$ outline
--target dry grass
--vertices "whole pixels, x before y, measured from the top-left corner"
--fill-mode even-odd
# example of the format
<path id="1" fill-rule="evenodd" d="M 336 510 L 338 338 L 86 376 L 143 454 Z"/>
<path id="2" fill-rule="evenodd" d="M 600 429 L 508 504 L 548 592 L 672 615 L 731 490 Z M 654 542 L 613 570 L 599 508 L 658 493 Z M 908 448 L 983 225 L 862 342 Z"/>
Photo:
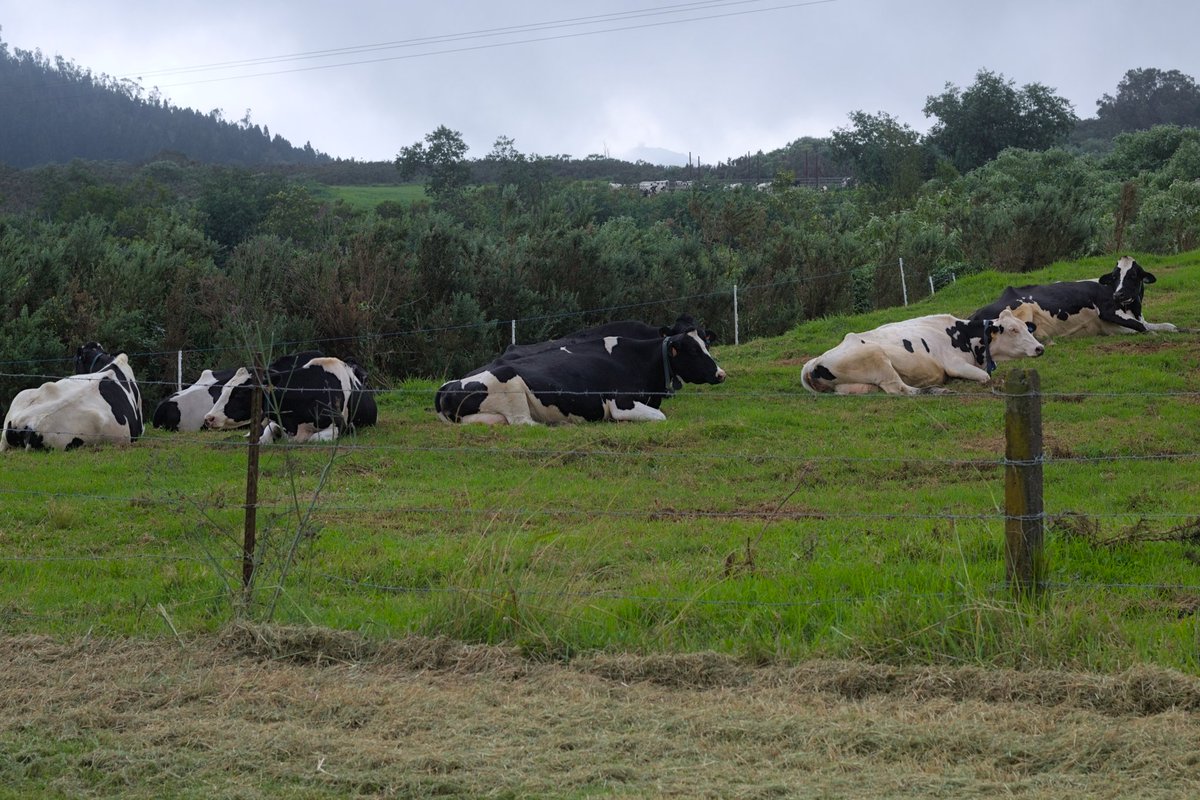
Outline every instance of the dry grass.
<path id="1" fill-rule="evenodd" d="M 845 661 L 756 668 L 712 653 L 672 656 L 596 655 L 565 665 L 530 662 L 511 650 L 418 637 L 380 643 L 343 632 L 236 626 L 217 636 L 191 641 L 0 639 L 0 787 L 0 794 L 87 797 L 771 797 L 1175 797 L 1200 796 L 1200 680 L 1152 667 L 1114 675 L 893 667 Z"/>

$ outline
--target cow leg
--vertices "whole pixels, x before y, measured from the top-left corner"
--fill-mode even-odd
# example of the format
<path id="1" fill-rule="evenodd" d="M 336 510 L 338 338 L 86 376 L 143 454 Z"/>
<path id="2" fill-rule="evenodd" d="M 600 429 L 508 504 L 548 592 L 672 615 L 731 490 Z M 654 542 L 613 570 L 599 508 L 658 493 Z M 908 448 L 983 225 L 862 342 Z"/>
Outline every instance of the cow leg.
<path id="1" fill-rule="evenodd" d="M 270 444 L 282 438 L 284 434 L 283 428 L 276 422 L 272 421 L 268 421 L 264 428 L 259 440 L 260 445 Z"/>
<path id="2" fill-rule="evenodd" d="M 985 383 L 989 381 L 991 377 L 987 371 L 972 364 L 962 363 L 953 363 L 945 366 L 945 370 L 948 377 L 956 378 L 973 381 L 981 383 Z"/>
<path id="3" fill-rule="evenodd" d="M 1143 321 L 1144 324 L 1147 330 L 1151 331 L 1172 332 L 1178 332 L 1178 327 L 1171 323 L 1152 323 Z"/>
<path id="4" fill-rule="evenodd" d="M 459 418 L 459 422 L 465 424 L 473 423 L 478 424 L 497 425 L 508 424 L 510 420 L 502 414 L 494 413 L 478 413 Z"/>
<path id="5" fill-rule="evenodd" d="M 311 441 L 318 442 L 329 442 L 336 441 L 339 435 L 339 429 L 335 424 L 319 430 L 313 423 L 304 423 L 298 426 L 296 435 L 293 440 L 297 443 L 303 443 Z"/>
<path id="6" fill-rule="evenodd" d="M 661 411 L 643 403 L 635 401 L 631 409 L 620 409 L 615 399 L 604 399 L 603 404 L 606 418 L 615 421 L 663 421 L 667 418 Z"/>
<path id="7" fill-rule="evenodd" d="M 850 378 L 858 378 L 858 383 L 870 386 L 877 386 L 885 392 L 894 395 L 913 395 L 920 394 L 920 390 L 907 384 L 895 368 L 891 360 L 880 347 L 867 347 L 861 354 L 855 366 L 857 371 L 861 370 L 859 375 L 851 375 Z"/>
<path id="8" fill-rule="evenodd" d="M 843 395 L 854 395 L 867 394 L 880 391 L 880 387 L 876 384 L 862 383 L 840 383 L 835 386 L 835 393 Z"/>

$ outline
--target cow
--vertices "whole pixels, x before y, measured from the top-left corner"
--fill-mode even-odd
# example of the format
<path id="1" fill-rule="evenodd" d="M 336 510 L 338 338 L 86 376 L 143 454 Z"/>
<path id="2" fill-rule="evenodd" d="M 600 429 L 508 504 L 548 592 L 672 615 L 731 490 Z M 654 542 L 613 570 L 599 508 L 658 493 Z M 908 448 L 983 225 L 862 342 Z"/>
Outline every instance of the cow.
<path id="1" fill-rule="evenodd" d="M 644 322 L 632 320 L 610 322 L 584 329 L 553 340 L 529 344 L 510 344 L 504 352 L 504 356 L 510 359 L 517 358 L 560 348 L 581 340 L 596 339 L 612 336 L 634 339 L 660 338 L 694 330 L 701 336 L 707 346 L 711 346 L 716 340 L 715 334 L 697 325 L 691 315 L 683 314 L 678 317 L 673 325 L 656 327 Z"/>
<path id="2" fill-rule="evenodd" d="M 377 410 L 373 397 L 364 387 L 365 371 L 356 363 L 325 356 L 315 351 L 284 356 L 271 363 L 266 370 L 262 412 L 267 422 L 259 442 L 270 443 L 286 436 L 299 444 L 308 441 L 331 441 L 353 427 L 376 424 Z M 250 423 L 254 378 L 251 370 L 241 366 L 225 384 L 219 396 L 202 420 L 206 429 L 227 430 L 242 427 Z"/>
<path id="3" fill-rule="evenodd" d="M 172 394 L 157 405 L 152 416 L 152 426 L 171 431 L 193 432 L 200 431 L 203 427 L 205 416 L 214 405 L 225 385 L 238 371 L 233 368 L 227 369 L 204 369 L 198 380 L 190 386 Z"/>
<path id="4" fill-rule="evenodd" d="M 1018 318 L 1035 324 L 1037 339 L 1044 341 L 1058 336 L 1101 335 L 1155 331 L 1172 332 L 1178 330 L 1172 323 L 1149 323 L 1142 317 L 1142 304 L 1145 285 L 1156 282 L 1155 276 L 1144 269 L 1130 256 L 1121 257 L 1112 271 L 1095 279 L 1006 288 L 996 301 L 975 311 L 970 318 L 974 320 L 994 318 L 1005 308 L 1013 310 Z"/>
<path id="5" fill-rule="evenodd" d="M 83 446 L 107 444 L 126 445 L 135 442 L 143 433 L 142 401 L 140 392 L 126 354 L 109 355 L 99 343 L 89 342 L 78 348 L 74 361 L 75 375 L 19 392 L 13 400 L 4 419 L 0 450 L 13 449 L 39 450 L 46 449 L 69 450 Z"/>
<path id="6" fill-rule="evenodd" d="M 664 336 L 632 337 L 611 334 L 550 342 L 542 350 L 526 350 L 513 355 L 506 353 L 461 379 L 444 383 L 435 393 L 435 409 L 442 420 L 450 422 L 497 424 L 551 424 L 586 421 L 660 421 L 666 418 L 658 406 L 685 382 L 717 384 L 726 380 L 726 372 L 715 363 L 702 332 L 694 328 Z"/>
<path id="7" fill-rule="evenodd" d="M 1033 335 L 1033 325 L 1017 318 L 1010 309 L 1003 309 L 995 320 L 963 320 L 948 314 L 936 314 L 884 325 L 863 333 L 848 333 L 840 344 L 805 364 L 801 374 L 801 383 L 812 392 L 835 392 L 841 394 L 860 394 L 880 389 L 890 394 L 942 393 L 947 391 L 942 385 L 949 377 L 987 383 L 998 361 L 1042 355 L 1044 348 Z"/>

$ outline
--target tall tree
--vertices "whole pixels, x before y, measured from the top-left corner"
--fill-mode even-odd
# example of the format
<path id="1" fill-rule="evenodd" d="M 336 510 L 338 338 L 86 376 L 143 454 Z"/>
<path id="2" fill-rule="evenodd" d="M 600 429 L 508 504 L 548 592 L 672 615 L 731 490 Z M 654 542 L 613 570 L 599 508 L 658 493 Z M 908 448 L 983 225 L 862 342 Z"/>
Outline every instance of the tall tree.
<path id="1" fill-rule="evenodd" d="M 1144 130 L 1163 123 L 1184 126 L 1200 126 L 1200 88 L 1193 78 L 1177 70 L 1163 71 L 1152 67 L 1128 70 L 1118 85 L 1116 95 L 1105 94 L 1097 103 L 1097 116 L 1111 134 L 1128 131 Z"/>
<path id="2" fill-rule="evenodd" d="M 873 115 L 859 110 L 850 113 L 851 126 L 832 131 L 832 152 L 835 159 L 851 164 L 856 178 L 864 183 L 896 196 L 905 197 L 913 194 L 927 175 L 927 158 L 918 133 L 883 111 Z"/>
<path id="3" fill-rule="evenodd" d="M 420 173 L 424 174 L 426 179 L 425 188 L 427 193 L 436 199 L 444 200 L 460 194 L 470 178 L 470 167 L 464 157 L 468 149 L 460 133 L 440 124 L 436 129 L 425 136 L 424 141 L 402 148 L 396 159 L 395 163 L 403 179 L 408 179 Z"/>
<path id="4" fill-rule="evenodd" d="M 1064 141 L 1078 122 L 1070 102 L 1042 84 L 1035 83 L 1016 89 L 1014 82 L 997 73 L 982 69 L 977 73 L 975 83 L 963 91 L 948 82 L 942 95 L 928 97 L 923 110 L 927 117 L 935 117 L 939 120 L 930 130 L 927 141 L 949 157 L 960 171 L 966 172 L 992 160 L 1004 149 L 1011 147 L 1033 150 L 1045 150 Z"/>

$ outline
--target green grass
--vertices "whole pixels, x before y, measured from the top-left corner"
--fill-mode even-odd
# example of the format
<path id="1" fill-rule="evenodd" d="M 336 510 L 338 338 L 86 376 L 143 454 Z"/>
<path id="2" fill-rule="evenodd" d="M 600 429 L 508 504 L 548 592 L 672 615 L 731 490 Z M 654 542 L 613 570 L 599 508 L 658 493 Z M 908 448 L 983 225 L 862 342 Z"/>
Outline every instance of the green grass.
<path id="1" fill-rule="evenodd" d="M 837 343 L 845 332 L 928 312 L 970 313 L 1016 278 L 1022 283 L 1098 276 L 1114 259 L 1098 258 L 1019 276 L 986 274 L 964 279 L 912 307 L 805 323 L 784 336 L 715 349 L 730 378 L 722 387 L 686 387 L 665 405 L 666 423 L 523 428 L 455 427 L 438 422 L 429 410 L 436 381 L 409 381 L 380 396 L 380 425 L 332 450 L 274 447 L 263 454 L 259 522 L 261 568 L 249 606 L 238 591 L 245 477 L 244 443 L 238 435 L 150 433 L 133 448 L 5 456 L 6 523 L 0 533 L 0 617 L 7 630 L 72 635 L 90 631 L 153 637 L 219 628 L 235 614 L 394 636 L 409 632 L 518 645 L 530 653 L 558 659 L 587 651 L 682 652 L 717 650 L 758 662 L 828 656 L 895 662 L 1117 670 L 1143 661 L 1200 673 L 1200 547 L 1196 536 L 1197 396 L 1200 386 L 1200 344 L 1195 333 L 1063 340 L 1035 362 L 1044 392 L 1048 591 L 1039 602 L 1013 602 L 1002 584 L 1004 403 L 989 387 L 955 381 L 953 395 L 917 398 L 812 396 L 799 386 L 800 364 Z M 1146 318 L 1200 328 L 1200 252 L 1174 258 L 1138 257 L 1160 280 L 1147 291 Z M 329 478 L 306 525 L 300 524 L 325 469 Z"/>
<path id="2" fill-rule="evenodd" d="M 320 199 L 342 201 L 357 209 L 366 210 L 374 210 L 381 202 L 390 201 L 406 205 L 425 197 L 424 190 L 420 184 L 330 186 L 321 184 L 312 187 L 313 194 Z"/>

